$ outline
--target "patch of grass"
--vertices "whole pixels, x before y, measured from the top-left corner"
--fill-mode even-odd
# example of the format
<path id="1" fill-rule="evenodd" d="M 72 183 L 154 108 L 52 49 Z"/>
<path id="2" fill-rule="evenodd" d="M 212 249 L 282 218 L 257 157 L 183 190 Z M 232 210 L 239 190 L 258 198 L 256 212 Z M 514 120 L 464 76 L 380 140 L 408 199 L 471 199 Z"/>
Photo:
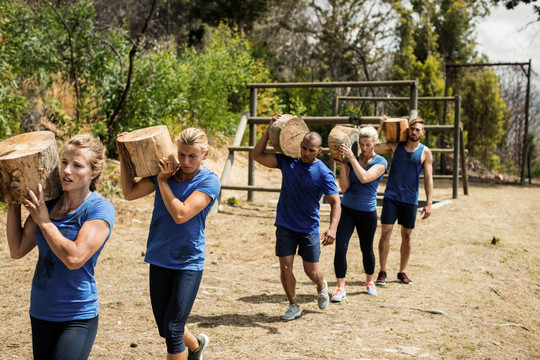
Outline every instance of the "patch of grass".
<path id="1" fill-rule="evenodd" d="M 443 342 L 440 347 L 440 350 L 443 351 L 451 351 L 451 347 L 447 344 L 444 342 Z"/>
<path id="2" fill-rule="evenodd" d="M 230 206 L 235 206 L 239 204 L 240 204 L 240 202 L 237 198 L 233 196 L 234 197 L 230 197 L 226 199 L 227 204 Z"/>
<path id="3" fill-rule="evenodd" d="M 116 306 L 121 304 L 121 300 L 119 299 L 115 298 L 113 299 L 107 303 L 107 305 L 112 306 Z"/>

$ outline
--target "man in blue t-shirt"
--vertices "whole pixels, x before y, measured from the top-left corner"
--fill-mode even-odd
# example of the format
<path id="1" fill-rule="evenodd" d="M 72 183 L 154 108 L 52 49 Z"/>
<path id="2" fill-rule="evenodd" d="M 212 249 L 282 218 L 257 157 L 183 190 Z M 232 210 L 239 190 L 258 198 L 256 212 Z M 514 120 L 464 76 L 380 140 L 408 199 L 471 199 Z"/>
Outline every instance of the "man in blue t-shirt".
<path id="1" fill-rule="evenodd" d="M 432 171 L 433 155 L 429 148 L 420 143 L 420 139 L 425 133 L 424 120 L 420 118 L 414 118 L 409 124 L 407 141 L 402 143 L 382 143 L 375 146 L 375 153 L 380 154 L 392 152 L 393 155 L 385 191 L 381 216 L 381 237 L 379 243 L 379 254 L 380 270 L 375 284 L 381 286 L 386 285 L 386 266 L 389 249 L 390 238 L 396 218 L 401 226 L 400 270 L 397 275 L 397 280 L 404 284 L 412 284 L 405 271 L 411 252 L 412 245 L 411 236 L 415 224 L 418 207 L 419 183 L 420 174 L 424 169 L 424 187 L 426 195 L 426 203 L 421 213 L 423 219 L 429 218 L 431 212 L 433 185 Z M 382 116 L 378 131 L 383 130 L 386 117 Z"/>
<path id="2" fill-rule="evenodd" d="M 255 161 L 270 168 L 279 168 L 282 173 L 282 182 L 275 223 L 276 229 L 276 254 L 279 258 L 281 281 L 289 302 L 288 310 L 281 317 L 285 320 L 293 320 L 301 316 L 301 311 L 297 301 L 295 288 L 297 283 L 293 273 L 293 264 L 296 251 L 302 257 L 304 270 L 307 276 L 317 285 L 318 297 L 318 305 L 320 309 L 326 309 L 329 301 L 328 286 L 323 274 L 319 267 L 319 258 L 321 250 L 319 232 L 320 216 L 319 218 L 320 200 L 323 193 L 331 207 L 330 226 L 322 237 L 322 244 L 326 247 L 334 242 L 341 211 L 339 194 L 333 172 L 321 161 L 317 159 L 317 155 L 322 151 L 322 138 L 317 132 L 308 132 L 304 137 L 301 144 L 301 157 L 294 159 L 278 153 L 265 153 L 269 136 L 268 132 L 273 122 L 281 116 L 276 114 L 272 119 L 268 128 L 258 141 L 253 150 L 251 156 Z"/>

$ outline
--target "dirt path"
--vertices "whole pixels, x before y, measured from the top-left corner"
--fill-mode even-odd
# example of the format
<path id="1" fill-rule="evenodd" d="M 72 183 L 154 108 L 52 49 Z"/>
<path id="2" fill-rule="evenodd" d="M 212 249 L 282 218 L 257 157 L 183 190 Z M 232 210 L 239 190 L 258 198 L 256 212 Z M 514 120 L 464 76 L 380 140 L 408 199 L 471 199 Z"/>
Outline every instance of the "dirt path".
<path id="1" fill-rule="evenodd" d="M 316 305 L 315 287 L 302 272 L 300 258 L 296 262 L 297 290 L 303 313 L 303 317 L 291 322 L 282 322 L 278 317 L 286 308 L 287 302 L 279 281 L 279 270 L 274 251 L 275 194 L 257 194 L 255 201 L 234 206 L 222 205 L 220 213 L 209 217 L 207 224 L 207 258 L 203 282 L 189 322 L 193 333 L 204 332 L 212 339 L 204 359 L 489 359 L 531 359 L 540 357 L 540 220 L 540 187 L 497 186 L 472 184 L 469 196 L 463 196 L 434 211 L 430 220 L 419 221 L 413 236 L 414 247 L 408 272 L 415 285 L 405 286 L 392 281 L 374 297 L 366 295 L 357 236 L 352 237 L 349 253 L 348 299 L 340 304 L 332 304 L 323 312 Z M 163 359 L 164 344 L 157 334 L 150 306 L 147 281 L 148 265 L 142 262 L 153 200 L 149 197 L 132 202 L 116 199 L 117 221 L 111 238 L 102 253 L 96 271 L 100 292 L 100 327 L 91 359 Z M 5 239 L 5 212 L 0 217 L 0 335 L 0 359 L 31 359 L 31 343 L 28 311 L 30 287 L 37 251 L 18 261 L 10 260 Z M 324 248 L 320 262 L 333 291 L 336 285 L 333 269 L 333 248 Z M 393 279 L 398 268 L 399 235 L 394 231 L 389 259 L 389 276 Z M 434 197 L 446 200 L 451 196 L 451 186 L 438 185 Z M 279 173 L 263 173 L 257 181 L 272 182 L 279 178 Z M 323 208 L 321 230 L 326 230 L 329 218 L 328 210 Z M 232 181 L 244 182 L 245 172 L 239 171 Z M 221 173 L 218 163 L 210 162 L 208 166 Z M 235 196 L 241 199 L 246 195 L 229 192 L 224 197 Z"/>

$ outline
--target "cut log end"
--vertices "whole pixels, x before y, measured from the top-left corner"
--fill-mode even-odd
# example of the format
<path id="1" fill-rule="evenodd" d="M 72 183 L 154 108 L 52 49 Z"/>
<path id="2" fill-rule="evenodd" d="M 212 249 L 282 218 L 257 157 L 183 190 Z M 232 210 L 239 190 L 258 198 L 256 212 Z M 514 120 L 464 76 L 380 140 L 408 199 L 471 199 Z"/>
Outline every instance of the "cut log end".
<path id="1" fill-rule="evenodd" d="M 385 121 L 384 125 L 384 129 L 385 137 L 387 142 L 402 142 L 407 141 L 408 137 L 408 120 L 403 118 L 390 118 Z"/>
<path id="2" fill-rule="evenodd" d="M 342 155 L 339 149 L 340 145 L 345 145 L 350 148 L 357 158 L 360 152 L 359 143 L 359 131 L 357 128 L 342 126 L 335 126 L 331 131 L 328 138 L 328 144 L 330 153 L 333 159 L 337 161 L 344 162 L 348 162 L 348 159 Z"/>
<path id="3" fill-rule="evenodd" d="M 294 158 L 300 157 L 300 153 L 301 143 L 304 137 L 309 131 L 309 129 L 302 118 L 293 115 L 285 114 L 271 124 L 269 131 L 269 139 L 271 144 L 277 152 L 281 153 L 284 155 Z"/>
<path id="4" fill-rule="evenodd" d="M 22 198 L 27 196 L 26 186 L 37 194 L 38 184 L 42 185 L 45 200 L 50 200 L 58 197 L 61 191 L 61 186 L 59 174 L 59 162 L 54 132 L 46 131 L 37 131 L 18 135 L 0 142 L 0 201 L 15 204 L 22 204 Z"/>
<path id="5" fill-rule="evenodd" d="M 119 153 L 126 168 L 133 178 L 138 177 L 147 177 L 159 174 L 159 160 L 164 157 L 177 162 L 176 155 L 176 148 L 172 141 L 166 126 L 154 126 L 133 131 L 117 139 L 117 146 Z"/>

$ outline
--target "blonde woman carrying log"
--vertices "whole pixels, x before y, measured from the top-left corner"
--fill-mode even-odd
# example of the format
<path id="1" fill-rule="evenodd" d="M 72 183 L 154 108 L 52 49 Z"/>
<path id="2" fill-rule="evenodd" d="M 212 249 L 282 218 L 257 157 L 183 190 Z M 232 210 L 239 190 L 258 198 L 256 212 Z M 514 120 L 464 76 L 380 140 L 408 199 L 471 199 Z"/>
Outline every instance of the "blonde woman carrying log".
<path id="1" fill-rule="evenodd" d="M 7 237 L 11 256 L 15 259 L 22 258 L 37 246 L 39 251 L 39 256 L 34 275 L 31 292 L 30 311 L 34 359 L 79 360 L 88 358 L 97 333 L 99 312 L 97 287 L 94 277 L 94 269 L 99 255 L 111 233 L 115 218 L 114 206 L 95 191 L 105 159 L 105 150 L 100 141 L 88 134 L 74 136 L 66 144 L 61 160 L 60 171 L 61 183 L 63 191 L 59 197 L 45 203 L 43 189 L 39 184 L 37 194 L 27 188 L 28 195 L 22 203 L 30 214 L 21 228 L 21 205 L 10 204 L 8 208 Z"/>
<path id="2" fill-rule="evenodd" d="M 166 360 L 189 359 L 202 359 L 203 352 L 209 340 L 205 334 L 194 336 L 186 328 L 186 323 L 197 294 L 201 280 L 205 257 L 205 236 L 204 231 L 206 218 L 220 190 L 220 184 L 218 176 L 203 165 L 203 161 L 208 157 L 208 138 L 202 130 L 195 128 L 188 128 L 183 130 L 177 140 L 179 164 L 165 157 L 159 161 L 160 173 L 156 176 L 146 177 L 136 181 L 130 176 L 121 158 L 121 184 L 125 200 L 134 200 L 155 192 L 154 208 L 148 237 L 145 261 L 150 264 L 150 293 L 153 312 L 160 336 L 165 338 L 167 349 Z"/>
<path id="3" fill-rule="evenodd" d="M 348 159 L 348 163 L 340 162 L 341 168 L 339 183 L 344 194 L 341 203 L 341 216 L 338 226 L 336 238 L 336 246 L 334 260 L 334 267 L 338 287 L 331 297 L 331 302 L 339 302 L 346 299 L 345 280 L 347 269 L 347 252 L 350 239 L 355 227 L 359 238 L 366 278 L 365 284 L 368 295 L 376 296 L 377 292 L 373 280 L 375 265 L 375 256 L 373 250 L 373 241 L 377 225 L 376 205 L 377 201 L 377 188 L 387 168 L 387 162 L 382 156 L 375 154 L 374 149 L 378 139 L 378 134 L 374 127 L 369 126 L 361 129 L 359 135 L 360 154 L 357 159 L 350 148 L 344 145 L 339 146 L 343 156 Z"/>

